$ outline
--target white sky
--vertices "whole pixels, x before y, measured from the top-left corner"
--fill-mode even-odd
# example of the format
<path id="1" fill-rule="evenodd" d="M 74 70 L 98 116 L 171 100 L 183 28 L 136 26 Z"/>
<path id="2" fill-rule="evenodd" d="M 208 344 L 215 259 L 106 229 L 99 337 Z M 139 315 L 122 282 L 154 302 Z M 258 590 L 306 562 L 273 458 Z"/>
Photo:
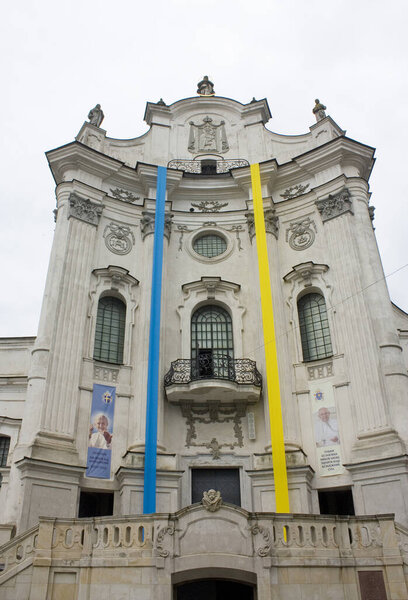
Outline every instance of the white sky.
<path id="1" fill-rule="evenodd" d="M 216 94 L 247 102 L 254 97 L 268 99 L 273 117 L 267 128 L 282 134 L 302 134 L 315 122 L 311 110 L 317 96 L 328 108 L 327 112 L 352 138 L 377 148 L 377 161 L 371 178 L 372 202 L 376 207 L 376 233 L 386 276 L 408 263 L 407 223 L 406 136 L 408 120 L 407 43 L 408 2 L 404 0 L 291 0 L 158 0 L 142 3 L 136 0 L 51 2 L 47 0 L 23 0 L 3 5 L 0 29 L 2 135 L 0 149 L 2 170 L 1 191 L 0 250 L 3 290 L 0 296 L 0 336 L 35 335 L 53 234 L 54 184 L 43 152 L 74 140 L 91 107 L 100 102 L 105 114 L 103 125 L 109 137 L 132 138 L 147 131 L 143 118 L 145 103 L 163 98 L 168 103 L 195 94 L 197 82 L 207 73 L 215 85 Z M 408 312 L 408 266 L 387 278 L 392 300 Z"/>

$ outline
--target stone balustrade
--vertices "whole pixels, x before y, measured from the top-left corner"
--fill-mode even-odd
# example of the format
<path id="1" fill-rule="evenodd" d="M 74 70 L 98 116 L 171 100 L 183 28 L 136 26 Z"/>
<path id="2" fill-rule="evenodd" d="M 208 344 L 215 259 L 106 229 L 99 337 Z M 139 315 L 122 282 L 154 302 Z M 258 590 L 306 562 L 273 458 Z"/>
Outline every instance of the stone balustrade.
<path id="1" fill-rule="evenodd" d="M 78 573 L 83 568 L 110 567 L 121 571 L 130 567 L 139 569 L 152 568 L 171 574 L 174 565 L 200 564 L 204 561 L 234 565 L 237 561 L 257 565 L 258 574 L 269 568 L 312 568 L 322 566 L 333 568 L 364 568 L 394 565 L 399 568 L 407 561 L 408 531 L 394 524 L 393 515 L 347 517 L 316 515 L 261 513 L 250 513 L 241 508 L 222 503 L 216 510 L 197 504 L 172 514 L 138 515 L 130 517 L 106 517 L 83 519 L 61 519 L 41 518 L 38 526 L 14 538 L 0 548 L 0 587 L 16 580 L 24 569 L 46 568 L 56 570 L 68 567 Z M 44 600 L 49 592 L 47 585 L 44 589 Z"/>

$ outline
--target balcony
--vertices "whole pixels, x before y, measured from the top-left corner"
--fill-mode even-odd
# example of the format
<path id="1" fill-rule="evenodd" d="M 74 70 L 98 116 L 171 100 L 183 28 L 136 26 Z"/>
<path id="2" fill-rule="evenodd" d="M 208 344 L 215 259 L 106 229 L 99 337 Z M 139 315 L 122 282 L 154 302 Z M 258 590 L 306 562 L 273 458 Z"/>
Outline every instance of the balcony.
<path id="1" fill-rule="evenodd" d="M 260 397 L 262 386 L 262 377 L 257 368 L 255 361 L 246 358 L 234 359 L 227 355 L 216 355 L 209 351 L 205 351 L 194 359 L 178 359 L 172 362 L 169 370 L 164 379 L 164 383 L 167 397 L 170 402 L 178 404 L 183 401 L 192 400 L 196 403 L 203 403 L 214 401 L 225 403 L 237 402 L 256 403 Z"/>

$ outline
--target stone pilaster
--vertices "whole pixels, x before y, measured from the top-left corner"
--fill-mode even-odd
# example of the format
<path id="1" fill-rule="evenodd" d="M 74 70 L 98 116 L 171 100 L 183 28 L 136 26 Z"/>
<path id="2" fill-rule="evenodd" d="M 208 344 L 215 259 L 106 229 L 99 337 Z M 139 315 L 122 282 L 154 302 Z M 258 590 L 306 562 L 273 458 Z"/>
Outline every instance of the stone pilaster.
<path id="1" fill-rule="evenodd" d="M 52 287 L 47 280 L 46 292 L 40 324 L 39 339 L 33 352 L 34 358 L 34 378 L 40 379 L 36 396 L 31 403 L 28 397 L 28 411 L 36 412 L 37 434 L 34 445 L 37 449 L 31 453 L 33 457 L 49 459 L 49 450 L 53 449 L 54 454 L 52 460 L 73 462 L 77 461 L 74 441 L 77 421 L 77 413 L 79 394 L 78 386 L 83 348 L 83 334 L 87 312 L 88 292 L 95 242 L 97 225 L 103 208 L 101 204 L 72 192 L 68 195 L 67 190 L 63 190 L 59 198 L 59 212 L 54 246 L 56 250 L 50 265 Z M 55 454 L 58 448 L 67 453 L 60 457 Z M 23 441 L 27 443 L 30 436 L 23 433 Z M 36 352 L 39 359 L 35 360 Z"/>
<path id="2" fill-rule="evenodd" d="M 364 267 L 361 267 L 358 237 L 356 233 L 356 225 L 353 221 L 357 202 L 352 200 L 352 194 L 343 194 L 337 203 L 332 201 L 338 194 L 328 198 L 326 203 L 319 200 L 317 204 L 323 221 L 327 247 L 334 291 L 333 300 L 335 315 L 334 322 L 342 323 L 341 327 L 337 327 L 335 333 L 338 340 L 338 351 L 344 352 L 351 383 L 351 395 L 355 411 L 357 434 L 357 442 L 354 448 L 354 452 L 361 458 L 373 446 L 383 446 L 381 451 L 388 455 L 398 454 L 401 450 L 401 443 L 391 425 L 390 417 L 384 394 L 384 383 L 378 370 L 377 345 L 370 315 L 370 305 L 366 298 L 364 289 L 366 281 L 363 275 Z"/>
<path id="3" fill-rule="evenodd" d="M 356 237 L 357 248 L 361 267 L 361 280 L 366 303 L 369 308 L 370 318 L 381 359 L 381 364 L 387 404 L 389 409 L 393 425 L 404 440 L 408 442 L 408 409 L 405 401 L 408 396 L 408 377 L 402 354 L 402 350 L 394 324 L 394 315 L 372 225 L 372 221 L 368 203 L 367 185 L 363 180 L 355 179 L 348 183 L 348 187 L 353 197 L 355 220 L 355 226 L 359 233 Z"/>

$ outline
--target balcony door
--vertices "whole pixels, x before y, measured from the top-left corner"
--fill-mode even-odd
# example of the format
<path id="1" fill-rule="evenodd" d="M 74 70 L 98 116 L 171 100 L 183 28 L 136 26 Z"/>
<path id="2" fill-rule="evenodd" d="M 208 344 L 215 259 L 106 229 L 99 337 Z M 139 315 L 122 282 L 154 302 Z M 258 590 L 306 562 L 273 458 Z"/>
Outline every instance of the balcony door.
<path id="1" fill-rule="evenodd" d="M 191 324 L 191 355 L 192 363 L 191 374 L 193 380 L 216 378 L 234 380 L 234 375 L 232 322 L 229 313 L 220 306 L 207 305 L 201 307 L 193 313 Z"/>

